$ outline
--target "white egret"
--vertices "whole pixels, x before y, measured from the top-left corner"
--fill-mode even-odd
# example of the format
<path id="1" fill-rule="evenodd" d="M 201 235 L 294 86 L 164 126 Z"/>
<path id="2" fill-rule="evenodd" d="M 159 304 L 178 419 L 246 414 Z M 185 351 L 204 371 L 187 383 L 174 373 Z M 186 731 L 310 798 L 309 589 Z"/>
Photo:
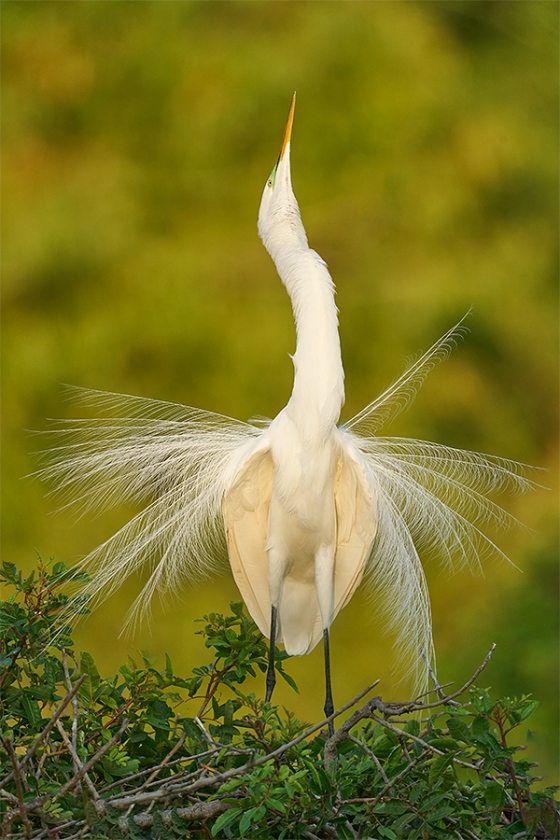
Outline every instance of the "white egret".
<path id="1" fill-rule="evenodd" d="M 333 283 L 324 260 L 309 247 L 291 182 L 290 148 L 295 102 L 294 94 L 278 160 L 264 188 L 257 228 L 292 301 L 297 336 L 293 391 L 285 408 L 270 423 L 243 423 L 214 413 L 146 399 L 78 390 L 81 401 L 104 409 L 102 418 L 69 420 L 58 432 L 60 444 L 52 450 L 53 461 L 41 471 L 70 499 L 94 508 L 129 502 L 147 505 L 129 523 L 85 558 L 83 564 L 93 576 L 84 593 L 97 601 L 108 596 L 146 562 L 152 573 L 129 613 L 129 620 L 147 607 L 154 591 L 178 591 L 184 581 L 209 574 L 227 552 L 236 583 L 252 617 L 271 644 L 265 696 L 269 701 L 274 685 L 274 646 L 281 641 L 289 654 L 307 654 L 323 639 L 326 677 L 326 714 L 333 712 L 329 659 L 329 628 L 340 609 L 347 604 L 366 572 L 375 590 L 375 607 L 396 635 L 397 653 L 414 673 L 417 691 L 425 687 L 426 671 L 419 654 L 422 649 L 433 662 L 430 603 L 419 552 L 429 550 L 451 565 L 477 561 L 481 549 L 502 553 L 480 528 L 488 521 L 503 523 L 511 519 L 489 496 L 498 489 L 528 487 L 522 467 L 514 462 L 423 441 L 377 436 L 377 430 L 391 413 L 403 408 L 435 364 L 447 355 L 461 329 L 461 322 L 446 333 L 379 397 L 345 425 L 337 426 L 344 397 L 344 382 Z"/>

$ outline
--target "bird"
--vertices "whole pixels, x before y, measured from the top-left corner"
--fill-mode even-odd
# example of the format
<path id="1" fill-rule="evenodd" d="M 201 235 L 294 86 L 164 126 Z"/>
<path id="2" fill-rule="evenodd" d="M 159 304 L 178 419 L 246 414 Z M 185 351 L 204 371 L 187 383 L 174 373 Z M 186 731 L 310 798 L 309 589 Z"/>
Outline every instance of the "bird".
<path id="1" fill-rule="evenodd" d="M 393 383 L 347 423 L 339 423 L 345 392 L 334 283 L 324 260 L 310 247 L 292 185 L 290 155 L 296 96 L 294 92 L 277 162 L 265 183 L 258 216 L 258 231 L 291 301 L 296 329 L 293 389 L 286 405 L 273 420 L 244 422 L 212 412 L 169 402 L 79 388 L 71 388 L 71 397 L 97 416 L 62 420 L 40 472 L 67 504 L 88 512 L 130 502 L 141 508 L 124 526 L 80 561 L 91 577 L 70 602 L 70 611 L 88 597 L 92 607 L 111 595 L 133 573 L 146 566 L 151 570 L 147 582 L 128 612 L 124 626 L 131 626 L 148 611 L 153 593 L 177 593 L 186 585 L 216 572 L 226 557 L 246 607 L 269 644 L 265 701 L 270 702 L 275 684 L 275 649 L 281 643 L 289 655 L 308 655 L 322 640 L 325 672 L 325 717 L 334 715 L 329 644 L 332 623 L 365 578 L 371 587 L 374 608 L 394 635 L 394 662 L 412 681 L 417 694 L 426 690 L 435 662 L 429 594 L 422 559 L 435 556 L 452 570 L 467 564 L 478 566 L 485 551 L 505 556 L 487 532 L 487 525 L 512 525 L 516 520 L 493 499 L 496 492 L 528 489 L 532 484 L 523 465 L 508 459 L 460 449 L 444 444 L 377 434 L 384 423 L 407 406 L 433 367 L 445 358 L 465 331 L 464 317 L 421 354 Z"/>

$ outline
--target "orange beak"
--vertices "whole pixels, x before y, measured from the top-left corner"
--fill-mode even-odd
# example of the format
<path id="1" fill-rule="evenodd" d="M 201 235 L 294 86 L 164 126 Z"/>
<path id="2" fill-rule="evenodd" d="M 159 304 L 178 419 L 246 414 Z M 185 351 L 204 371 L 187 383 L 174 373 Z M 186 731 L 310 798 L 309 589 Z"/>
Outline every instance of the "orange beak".
<path id="1" fill-rule="evenodd" d="M 296 93 L 294 92 L 292 99 L 287 122 L 285 130 L 281 148 L 278 160 L 278 164 L 282 160 L 287 146 L 290 141 L 291 137 L 293 122 L 295 108 L 296 98 Z"/>

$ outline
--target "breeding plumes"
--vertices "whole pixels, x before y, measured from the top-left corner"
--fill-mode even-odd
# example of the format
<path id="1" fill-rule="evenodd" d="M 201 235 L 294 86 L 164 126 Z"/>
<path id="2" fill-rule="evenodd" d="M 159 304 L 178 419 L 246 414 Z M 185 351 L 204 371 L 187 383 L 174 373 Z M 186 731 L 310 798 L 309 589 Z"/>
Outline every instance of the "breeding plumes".
<path id="1" fill-rule="evenodd" d="M 271 422 L 246 423 L 203 410 L 145 399 L 77 389 L 80 401 L 101 411 L 99 418 L 65 421 L 42 474 L 69 500 L 92 510 L 125 503 L 142 504 L 141 512 L 82 561 L 93 577 L 83 592 L 94 604 L 109 596 L 129 575 L 147 564 L 151 576 L 130 610 L 128 621 L 143 613 L 155 591 L 176 592 L 193 579 L 212 573 L 227 554 L 238 587 L 253 619 L 271 643 L 266 697 L 269 701 L 274 685 L 274 646 L 281 641 L 289 654 L 307 654 L 323 639 L 326 677 L 326 714 L 333 712 L 329 658 L 329 629 L 339 610 L 348 603 L 365 574 L 374 591 L 376 613 L 382 613 L 395 636 L 402 669 L 413 672 L 417 691 L 425 688 L 426 672 L 420 650 L 433 662 L 430 602 L 419 553 L 429 552 L 454 568 L 468 562 L 477 563 L 483 551 L 501 552 L 482 530 L 486 524 L 507 523 L 511 518 L 490 498 L 496 491 L 527 488 L 529 482 L 516 462 L 422 441 L 378 436 L 380 425 L 409 401 L 434 365 L 446 356 L 462 329 L 462 322 L 453 327 L 384 392 L 350 421 L 337 426 L 344 397 L 344 381 L 333 283 L 324 260 L 309 246 L 291 184 L 290 148 L 295 99 L 294 95 L 278 161 L 264 187 L 258 222 L 259 233 L 292 302 L 297 334 L 293 390 L 287 405 Z"/>

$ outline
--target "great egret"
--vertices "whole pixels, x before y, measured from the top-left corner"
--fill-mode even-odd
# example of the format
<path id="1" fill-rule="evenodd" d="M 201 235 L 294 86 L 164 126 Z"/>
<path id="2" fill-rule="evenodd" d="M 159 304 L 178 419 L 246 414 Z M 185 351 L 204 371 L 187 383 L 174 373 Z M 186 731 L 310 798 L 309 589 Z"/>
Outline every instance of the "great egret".
<path id="1" fill-rule="evenodd" d="M 419 551 L 429 550 L 451 565 L 477 560 L 481 549 L 502 553 L 479 528 L 489 520 L 502 523 L 510 518 L 489 496 L 507 487 L 525 489 L 530 483 L 516 462 L 422 441 L 378 436 L 376 432 L 389 415 L 405 406 L 434 365 L 445 356 L 462 330 L 461 322 L 449 330 L 394 383 L 348 423 L 337 426 L 345 394 L 333 283 L 325 263 L 309 246 L 291 184 L 290 148 L 295 102 L 294 94 L 279 156 L 263 191 L 257 229 L 291 298 L 297 334 L 293 391 L 287 404 L 274 420 L 258 425 L 175 404 L 77 389 L 81 401 L 105 410 L 101 418 L 69 420 L 58 431 L 59 445 L 50 452 L 54 459 L 41 473 L 71 499 L 95 508 L 124 502 L 147 503 L 144 509 L 82 562 L 94 577 L 83 592 L 99 602 L 146 562 L 152 566 L 151 576 L 129 612 L 128 621 L 146 608 L 154 591 L 178 591 L 184 580 L 207 575 L 227 552 L 234 577 L 252 617 L 271 644 L 265 699 L 270 700 L 274 685 L 274 647 L 281 641 L 289 654 L 306 654 L 323 639 L 326 681 L 325 714 L 333 713 L 329 658 L 329 628 L 340 609 L 348 603 L 366 571 L 375 590 L 376 607 L 397 637 L 397 652 L 413 672 L 417 691 L 426 686 L 426 670 L 419 655 L 420 649 L 433 661 L 430 603 Z"/>

